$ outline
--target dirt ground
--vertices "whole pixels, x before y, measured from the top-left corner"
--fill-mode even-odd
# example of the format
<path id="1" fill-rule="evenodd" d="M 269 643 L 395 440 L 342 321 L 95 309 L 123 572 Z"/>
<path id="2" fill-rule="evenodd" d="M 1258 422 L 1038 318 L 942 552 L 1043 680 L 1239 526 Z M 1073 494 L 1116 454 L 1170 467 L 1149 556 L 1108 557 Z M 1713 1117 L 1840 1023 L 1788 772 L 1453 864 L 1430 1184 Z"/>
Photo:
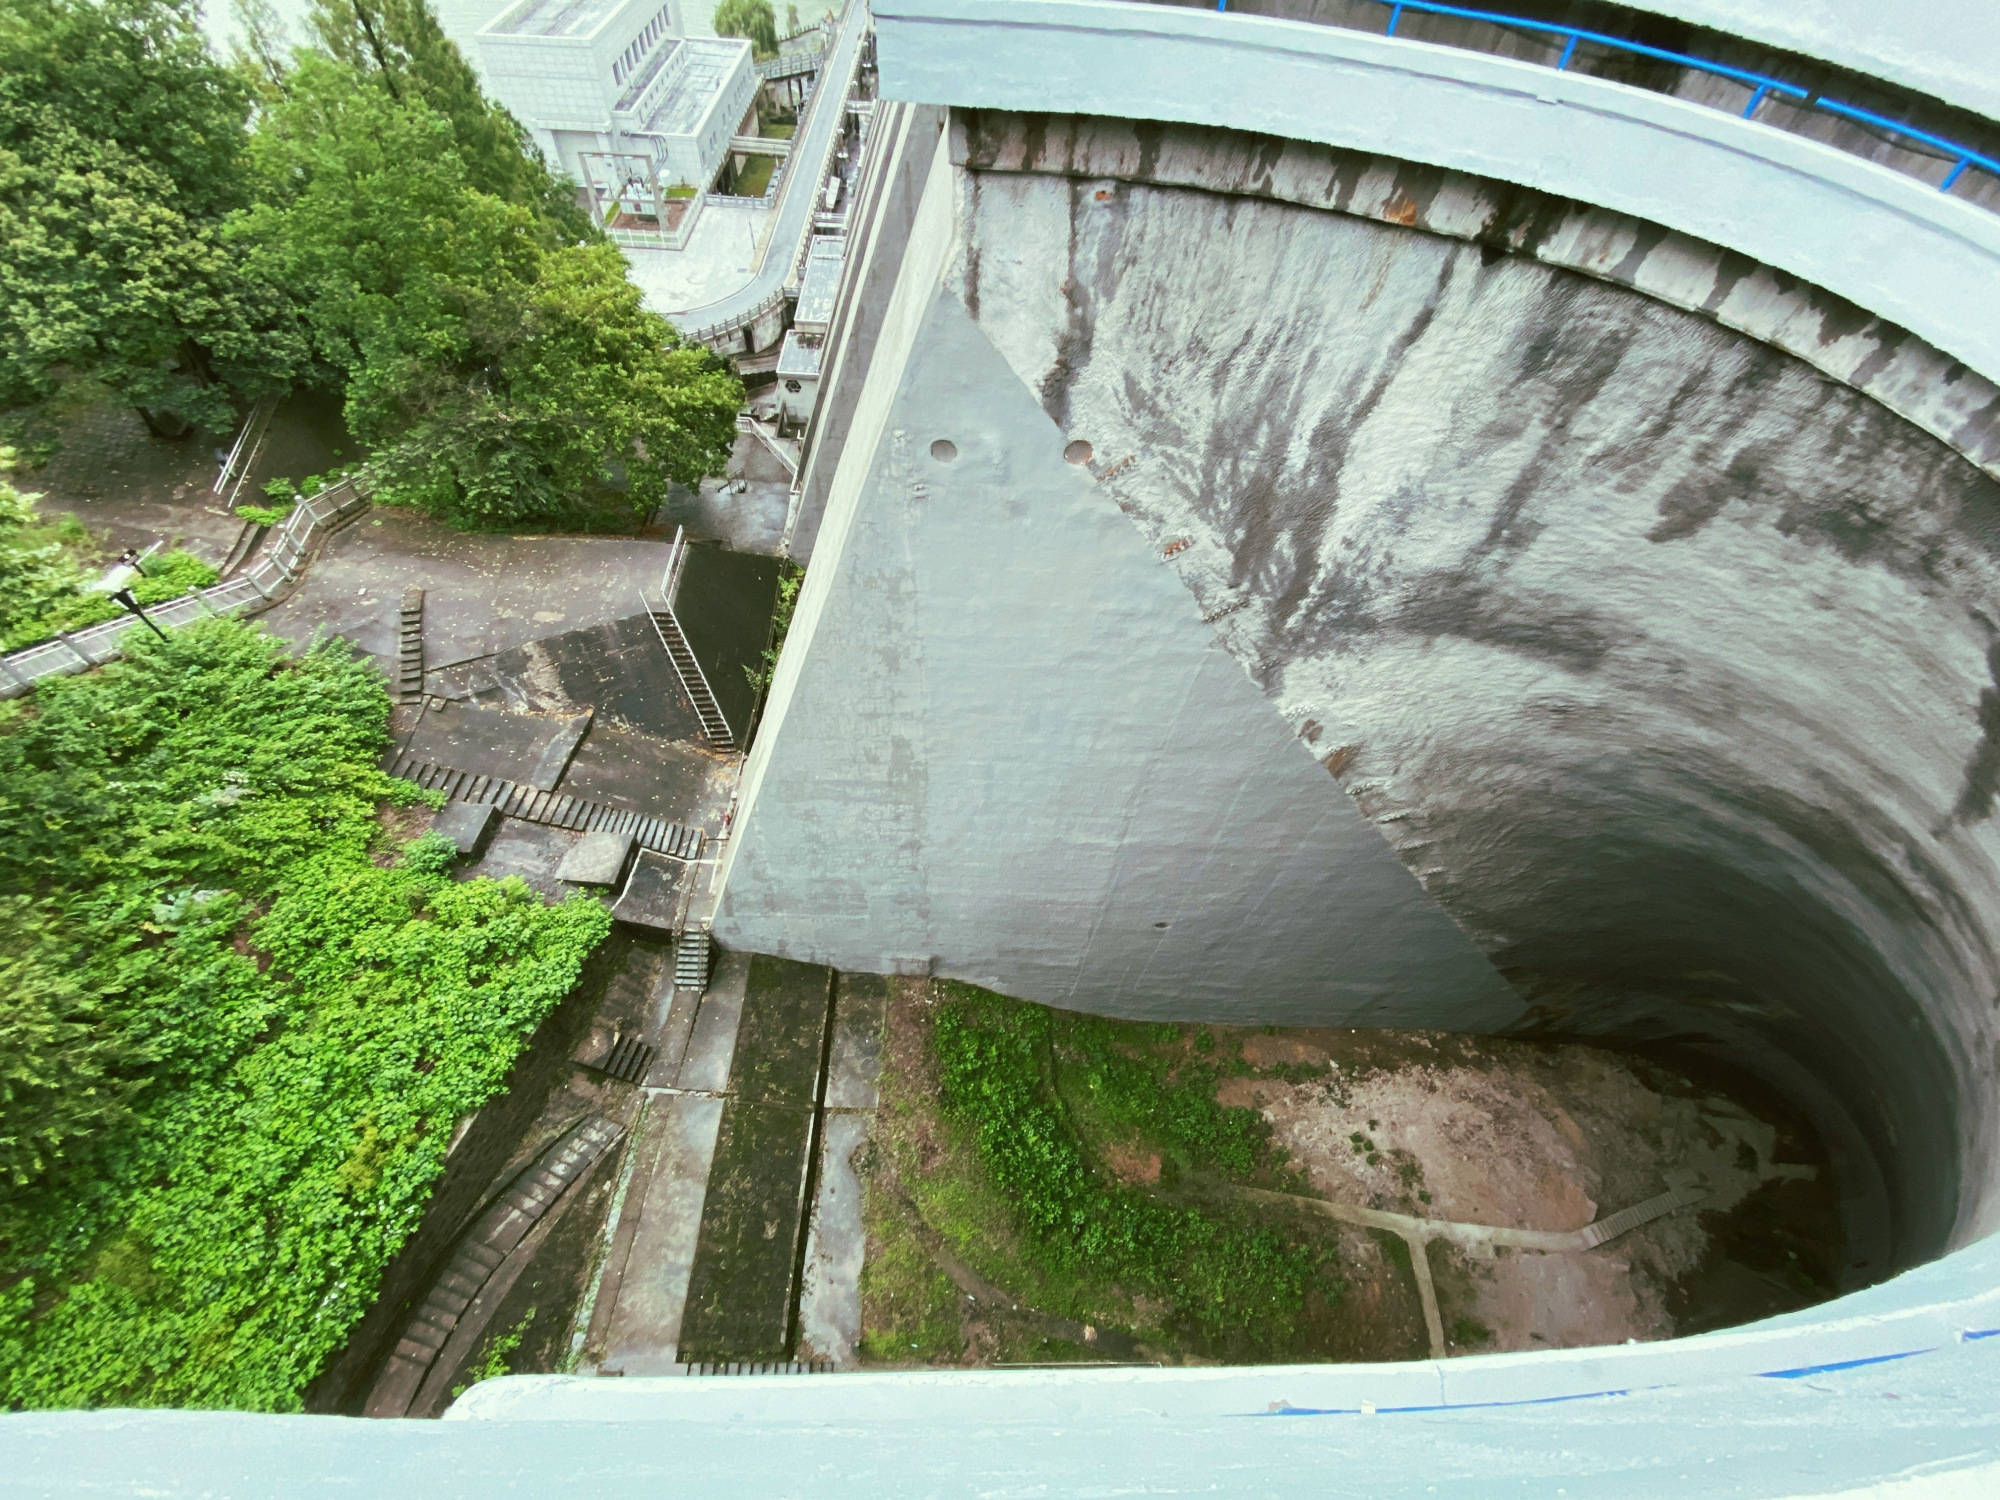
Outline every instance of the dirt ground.
<path id="1" fill-rule="evenodd" d="M 1670 1214 L 1594 1250 L 1560 1254 L 1503 1249 L 1482 1257 L 1432 1242 L 1448 1343 L 1503 1351 L 1666 1338 L 1702 1318 L 1702 1294 L 1683 1289 L 1712 1260 L 1720 1230 L 1754 1198 L 1789 1191 L 1804 1214 L 1832 1218 L 1831 1191 L 1791 1121 L 1762 1119 L 1736 1101 L 1653 1063 L 1583 1044 L 1538 1044 L 1412 1033 L 1289 1031 L 1241 1035 L 1243 1057 L 1257 1072 L 1224 1080 L 1219 1099 L 1260 1109 L 1312 1190 L 1328 1199 L 1435 1219 L 1526 1229 L 1572 1230 L 1678 1186 L 1700 1186 L 1708 1195 L 1697 1209 Z M 1765 1278 L 1776 1301 L 1812 1288 L 1815 1267 L 1790 1277 Z"/>
<path id="2" fill-rule="evenodd" d="M 1215 1056 L 1231 1058 L 1217 1102 L 1257 1109 L 1268 1122 L 1296 1193 L 1430 1220 L 1567 1232 L 1675 1188 L 1700 1188 L 1702 1200 L 1591 1250 L 1557 1253 L 1505 1249 L 1470 1252 L 1448 1238 L 1432 1239 L 1427 1253 L 1449 1354 L 1593 1345 L 1670 1337 L 1803 1306 L 1829 1295 L 1840 1252 L 1834 1188 L 1808 1132 L 1764 1099 L 1741 1100 L 1658 1063 L 1605 1048 L 1406 1032 L 1213 1028 Z M 881 1114 L 865 1165 L 870 1218 L 862 1348 L 870 1362 L 987 1365 L 1079 1359 L 1184 1359 L 1187 1353 L 1135 1342 L 1125 1330 L 1144 1327 L 1146 1308 L 1108 1297 L 1099 1325 L 1049 1313 L 1001 1202 L 993 1200 L 969 1144 L 937 1110 L 926 981 L 898 982 L 890 1012 Z M 1319 1357 L 1352 1360 L 1419 1358 L 1429 1349 L 1407 1243 L 1395 1233 L 1331 1223 L 1343 1287 L 1337 1302 L 1305 1309 Z M 1123 1147 L 1103 1150 L 1097 1169 L 1130 1185 L 1150 1187 L 1160 1179 L 1159 1155 Z"/>

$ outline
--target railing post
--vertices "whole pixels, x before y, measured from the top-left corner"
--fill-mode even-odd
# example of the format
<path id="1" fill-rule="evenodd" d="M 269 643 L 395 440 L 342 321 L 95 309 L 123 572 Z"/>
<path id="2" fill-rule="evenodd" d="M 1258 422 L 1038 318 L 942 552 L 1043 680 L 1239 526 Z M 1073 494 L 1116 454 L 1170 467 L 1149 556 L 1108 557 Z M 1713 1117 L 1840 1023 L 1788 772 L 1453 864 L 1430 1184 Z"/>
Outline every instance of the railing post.
<path id="1" fill-rule="evenodd" d="M 83 662 L 86 667 L 95 666 L 96 662 L 76 641 L 69 632 L 58 630 L 57 635 L 64 645 Z"/>
<path id="2" fill-rule="evenodd" d="M 1746 119 L 1753 118 L 1761 104 L 1769 93 L 1769 86 L 1760 84 L 1753 92 L 1741 116 Z"/>
<path id="3" fill-rule="evenodd" d="M 1574 55 L 1578 44 L 1578 38 L 1572 34 L 1568 39 L 1557 64 L 1558 70 L 1566 70 Z"/>
<path id="4" fill-rule="evenodd" d="M 1940 191 L 1949 192 L 1969 165 L 1969 158 L 1960 158 L 1940 185 Z"/>
<path id="5" fill-rule="evenodd" d="M 1404 5 L 1398 3 L 1392 5 L 1390 17 L 1385 35 L 1390 36 L 1396 36 Z"/>

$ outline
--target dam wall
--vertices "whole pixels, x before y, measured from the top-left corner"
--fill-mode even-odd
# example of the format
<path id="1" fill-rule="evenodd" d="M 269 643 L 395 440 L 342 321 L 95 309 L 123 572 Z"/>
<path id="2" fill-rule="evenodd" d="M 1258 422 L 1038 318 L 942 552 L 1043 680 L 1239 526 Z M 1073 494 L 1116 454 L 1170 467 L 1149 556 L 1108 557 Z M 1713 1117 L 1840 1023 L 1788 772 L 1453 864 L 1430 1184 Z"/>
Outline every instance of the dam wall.
<path id="1" fill-rule="evenodd" d="M 2000 499 L 1991 382 L 1886 314 L 1937 289 L 1853 278 L 1854 301 L 1745 253 L 1764 221 L 1720 245 L 1624 211 L 1424 163 L 1199 125 L 959 108 L 929 179 L 828 499 L 817 551 L 749 771 L 714 925 L 723 943 L 854 968 L 949 974 L 1043 1001 L 1127 1015 L 1586 1035 L 1697 1052 L 1777 1088 L 1815 1118 L 1847 1191 L 1851 1282 L 1866 1282 L 1987 1233 L 1996 1221 L 2000 838 L 1993 825 Z M 1064 12 L 1070 0 L 998 0 L 977 13 Z M 908 52 L 884 51 L 884 80 L 922 76 Z"/>
<path id="2" fill-rule="evenodd" d="M 858 970 L 942 974 L 1041 1000 L 1135 1017 L 1219 1016 L 1253 1006 L 1258 1020 L 1308 1022 L 1336 1013 L 1379 1025 L 1440 1024 L 1487 1031 L 1518 1023 L 1522 1006 L 1220 644 L 1183 586 L 1157 560 L 1087 464 L 1065 460 L 1062 431 L 981 332 L 941 272 L 955 245 L 954 170 L 934 137 L 934 162 L 750 763 L 713 931 L 724 944 Z"/>

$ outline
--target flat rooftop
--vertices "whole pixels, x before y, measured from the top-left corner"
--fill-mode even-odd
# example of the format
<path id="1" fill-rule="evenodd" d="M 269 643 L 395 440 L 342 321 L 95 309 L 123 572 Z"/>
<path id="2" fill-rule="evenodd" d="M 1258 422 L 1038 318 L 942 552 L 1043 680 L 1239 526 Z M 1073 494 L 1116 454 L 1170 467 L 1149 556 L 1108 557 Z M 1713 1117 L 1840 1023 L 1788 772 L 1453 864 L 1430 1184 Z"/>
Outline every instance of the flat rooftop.
<path id="1" fill-rule="evenodd" d="M 521 0 L 481 29 L 481 34 L 497 36 L 524 36 L 580 39 L 591 35 L 622 8 L 629 0 Z"/>
<path id="2" fill-rule="evenodd" d="M 779 378 L 817 378 L 821 372 L 823 353 L 823 334 L 802 332 L 795 328 L 785 334 L 774 373 Z"/>
<path id="3" fill-rule="evenodd" d="M 693 135 L 732 74 L 740 56 L 747 52 L 750 44 L 740 39 L 683 39 L 681 49 L 688 61 L 653 113 L 636 129 L 643 133 L 662 135 Z"/>
<path id="4" fill-rule="evenodd" d="M 845 249 L 845 237 L 838 235 L 817 235 L 812 239 L 801 280 L 794 315 L 795 324 L 824 326 L 830 321 L 839 284 Z"/>

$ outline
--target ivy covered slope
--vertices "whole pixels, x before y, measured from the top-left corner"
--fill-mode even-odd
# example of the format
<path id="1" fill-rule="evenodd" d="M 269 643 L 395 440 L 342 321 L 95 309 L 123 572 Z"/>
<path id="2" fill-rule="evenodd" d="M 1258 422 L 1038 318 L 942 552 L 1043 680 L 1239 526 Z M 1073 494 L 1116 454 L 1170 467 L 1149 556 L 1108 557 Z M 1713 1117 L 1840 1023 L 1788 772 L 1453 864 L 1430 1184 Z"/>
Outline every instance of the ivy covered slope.
<path id="1" fill-rule="evenodd" d="M 571 987 L 610 918 L 587 898 L 547 907 L 518 881 L 451 881 L 449 845 L 431 835 L 405 843 L 385 807 L 420 795 L 379 772 L 389 705 L 379 678 L 335 644 L 295 657 L 254 627 L 215 619 L 161 641 L 134 636 L 128 660 L 0 707 L 0 1406 L 179 1404 L 288 1410 L 368 1304 L 385 1265 L 414 1228 L 439 1173 L 454 1120 L 494 1094 L 535 1026 Z"/>

